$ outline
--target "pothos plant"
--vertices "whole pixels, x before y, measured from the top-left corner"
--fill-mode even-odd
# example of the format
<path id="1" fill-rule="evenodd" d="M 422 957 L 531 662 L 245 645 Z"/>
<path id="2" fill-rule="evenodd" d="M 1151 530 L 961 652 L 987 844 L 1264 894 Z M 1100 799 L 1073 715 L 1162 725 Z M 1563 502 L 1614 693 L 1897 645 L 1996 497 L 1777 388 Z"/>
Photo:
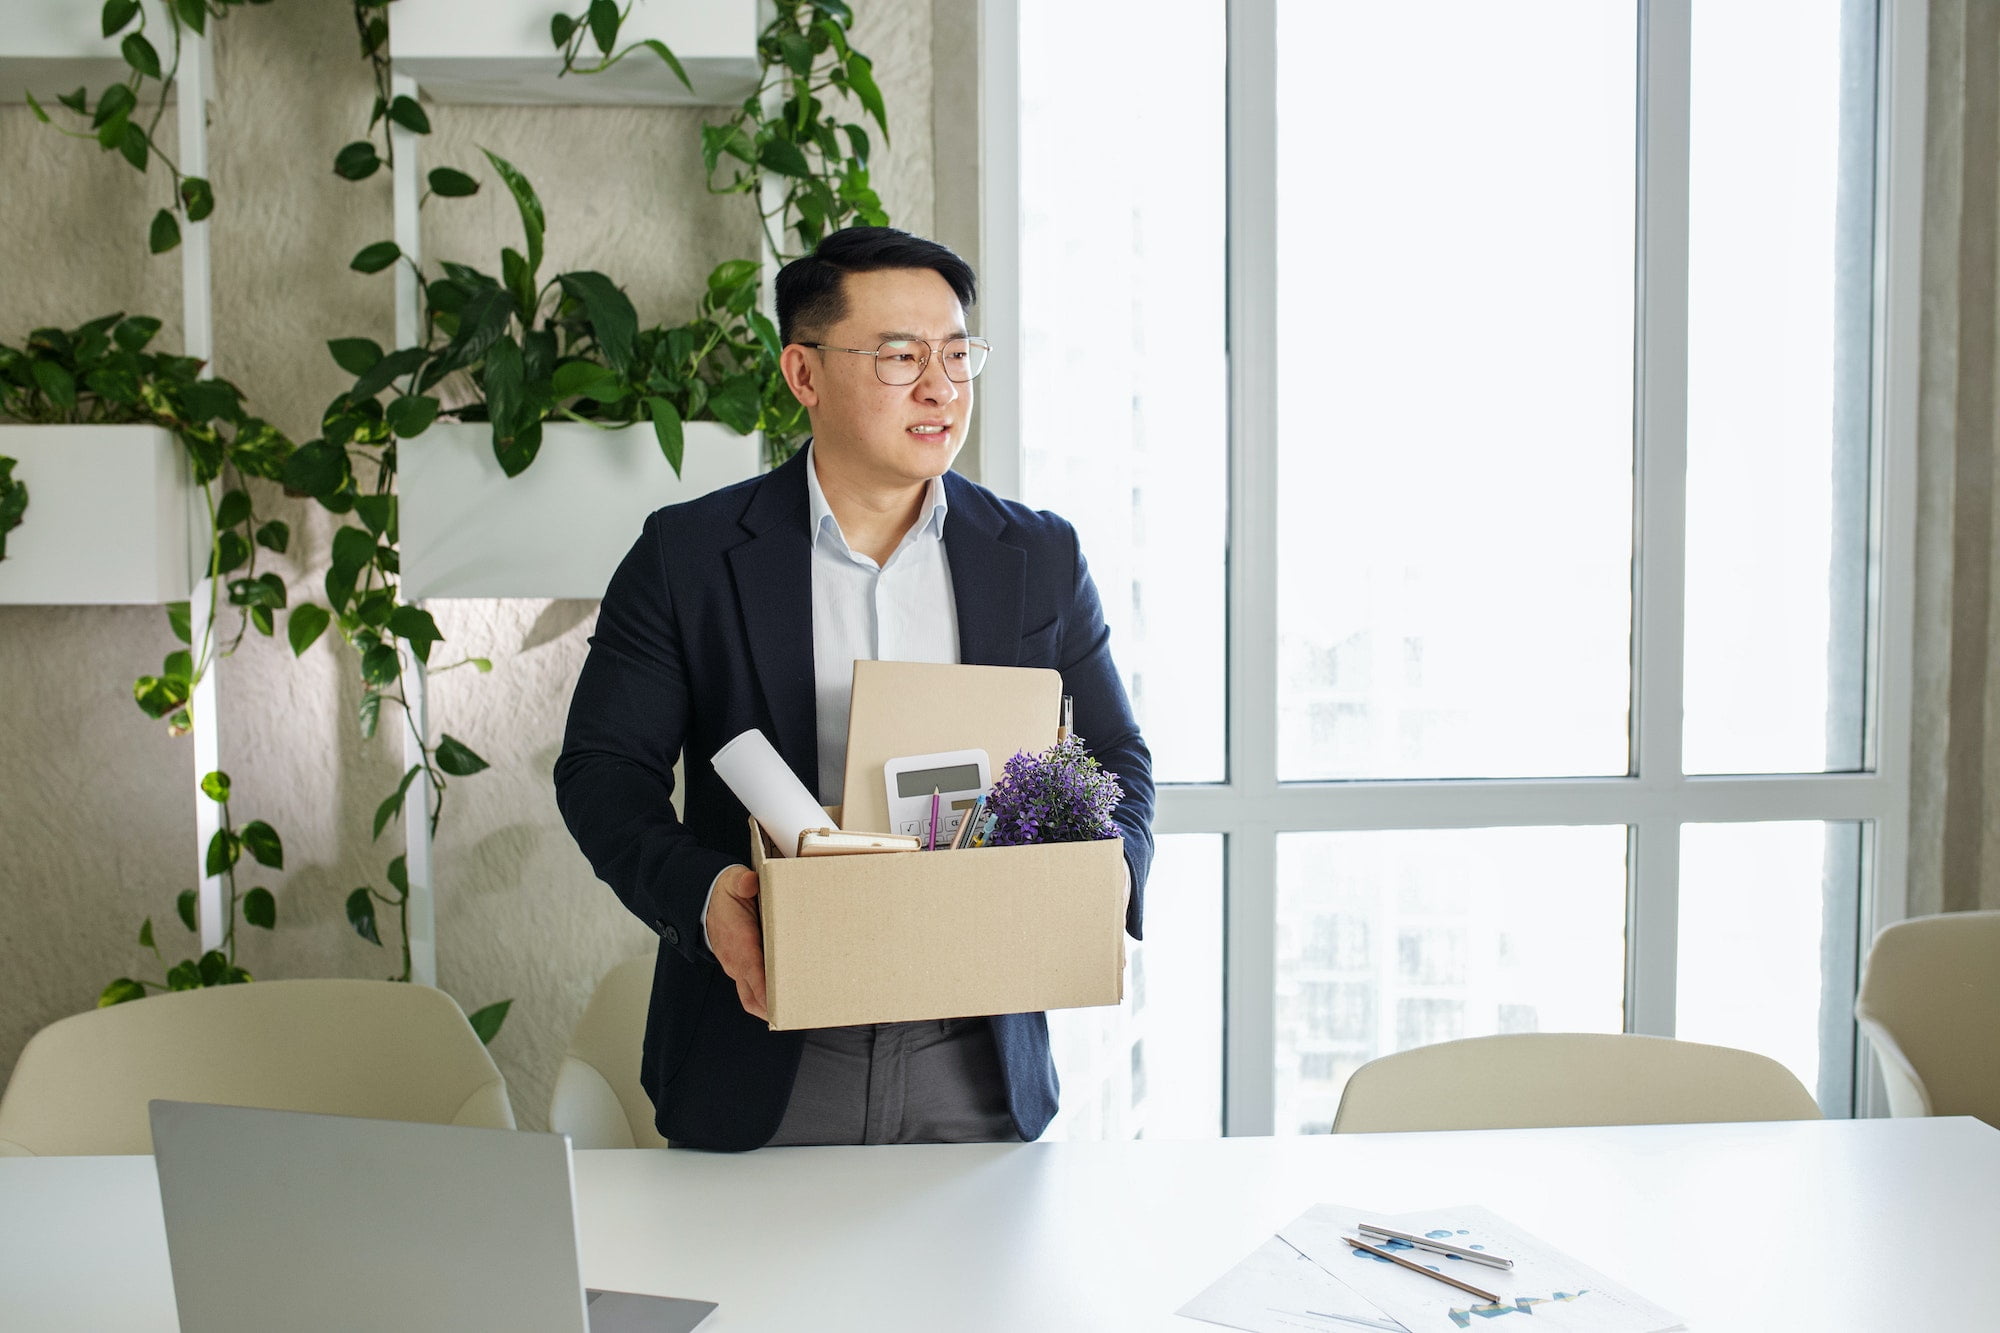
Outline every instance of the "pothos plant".
<path id="1" fill-rule="evenodd" d="M 88 87 L 79 87 L 54 99 L 70 123 L 58 124 L 50 112 L 31 92 L 25 96 L 32 115 L 72 137 L 96 141 L 104 152 L 116 151 L 143 176 L 156 161 L 168 177 L 171 204 L 156 211 L 149 225 L 149 248 L 155 255 L 175 248 L 181 241 L 179 217 L 198 223 L 212 213 L 215 200 L 208 179 L 184 174 L 159 140 L 159 130 L 182 59 L 184 32 L 204 36 L 210 18 L 224 18 L 231 8 L 270 0 L 161 0 L 168 33 L 148 35 L 149 15 L 137 0 L 105 0 L 99 15 L 103 37 L 119 39 L 119 52 L 129 71 L 124 79 L 103 89 L 93 105 Z M 169 54 L 164 59 L 153 38 L 163 36 Z"/>
<path id="2" fill-rule="evenodd" d="M 462 264 L 444 263 L 435 277 L 426 274 L 391 241 L 374 242 L 356 254 L 350 267 L 367 274 L 410 262 L 424 294 L 423 343 L 387 352 L 368 339 L 339 339 L 328 344 L 337 362 L 358 378 L 327 413 L 330 421 L 356 420 L 354 437 L 392 457 L 394 441 L 422 433 L 443 411 L 460 421 L 489 421 L 495 458 L 509 477 L 533 464 L 546 421 L 564 419 L 609 428 L 649 421 L 664 456 L 678 475 L 684 456 L 683 422 L 715 420 L 743 434 L 761 430 L 771 462 L 789 456 L 806 432 L 806 415 L 783 381 L 777 329 L 757 307 L 763 266 L 752 258 L 727 261 L 712 271 L 692 319 L 676 326 L 641 329 L 630 301 L 611 278 L 589 269 L 540 278 L 548 216 L 529 179 L 511 163 L 488 151 L 487 159 L 516 202 L 523 229 L 523 248 L 503 248 L 499 277 Z M 853 12 L 838 0 L 781 0 L 759 39 L 760 86 L 727 121 L 702 128 L 702 153 L 711 193 L 755 193 L 767 174 L 781 185 L 759 217 L 773 252 L 783 256 L 782 238 L 794 237 L 808 250 L 829 230 L 854 223 L 881 225 L 889 221 L 867 174 L 872 144 L 865 128 L 831 114 L 826 95 L 851 97 L 887 136 L 886 114 L 869 59 L 847 41 Z M 550 34 L 567 74 L 594 74 L 640 50 L 651 50 L 687 85 L 681 62 L 658 40 L 618 44 L 631 5 L 595 0 L 580 13 L 554 15 Z M 370 145 L 349 145 L 357 163 Z M 585 40 L 596 46 L 597 59 L 584 57 Z"/>

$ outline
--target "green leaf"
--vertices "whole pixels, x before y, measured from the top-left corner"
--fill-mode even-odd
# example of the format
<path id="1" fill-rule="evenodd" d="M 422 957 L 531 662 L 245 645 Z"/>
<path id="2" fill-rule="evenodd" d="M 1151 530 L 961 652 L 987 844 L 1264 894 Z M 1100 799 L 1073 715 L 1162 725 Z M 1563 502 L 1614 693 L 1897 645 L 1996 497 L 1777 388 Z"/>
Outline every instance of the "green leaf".
<path id="1" fill-rule="evenodd" d="M 199 961 L 198 966 L 202 986 L 209 987 L 227 984 L 229 968 L 227 957 L 218 950 L 209 950 L 203 954 Z"/>
<path id="2" fill-rule="evenodd" d="M 561 274 L 559 282 L 565 292 L 581 304 L 595 334 L 605 361 L 622 376 L 630 372 L 637 331 L 637 314 L 628 297 L 606 276 L 598 272 L 585 270 Z"/>
<path id="3" fill-rule="evenodd" d="M 184 960 L 168 971 L 166 980 L 169 991 L 186 991 L 200 988 L 204 985 L 198 964 L 192 959 Z"/>
<path id="4" fill-rule="evenodd" d="M 759 381 L 755 375 L 743 374 L 728 378 L 711 393 L 708 406 L 715 419 L 729 426 L 740 434 L 747 434 L 755 429 L 762 409 Z"/>
<path id="5" fill-rule="evenodd" d="M 684 451 L 684 434 L 681 416 L 673 404 L 665 398 L 653 397 L 647 399 L 647 405 L 659 447 L 678 478 L 681 474 Z"/>
<path id="6" fill-rule="evenodd" d="M 538 303 L 538 294 L 535 276 L 529 268 L 526 258 L 510 247 L 504 247 L 502 253 L 503 284 L 512 294 L 518 308 L 525 314 L 534 311 Z"/>
<path id="7" fill-rule="evenodd" d="M 85 114 L 88 110 L 88 93 L 85 87 L 80 86 L 71 93 L 58 95 L 57 100 L 60 104 L 80 115 Z"/>
<path id="8" fill-rule="evenodd" d="M 383 164 L 371 142 L 362 140 L 347 144 L 336 155 L 334 169 L 336 174 L 350 181 L 359 181 L 373 175 Z"/>
<path id="9" fill-rule="evenodd" d="M 265 929 L 275 929 L 275 898 L 267 888 L 257 887 L 244 896 L 242 907 L 244 919 L 247 924 Z"/>
<path id="10" fill-rule="evenodd" d="M 147 170 L 150 148 L 145 132 L 128 121 L 124 125 L 118 144 L 120 152 L 133 167 L 142 173 Z"/>
<path id="11" fill-rule="evenodd" d="M 144 921 L 138 937 L 138 941 L 141 947 L 151 950 L 156 947 L 152 922 L 149 916 Z"/>
<path id="12" fill-rule="evenodd" d="M 181 240 L 178 224 L 170 210 L 162 209 L 155 214 L 150 227 L 149 246 L 151 253 L 160 254 L 175 248 Z"/>
<path id="13" fill-rule="evenodd" d="M 508 188 L 515 201 L 523 223 L 530 275 L 537 273 L 542 260 L 545 223 L 543 207 L 531 184 L 511 163 L 488 150 L 482 151 Z M 612 0 L 595 0 L 611 6 L 615 19 L 616 7 Z M 524 316 L 532 312 L 523 311 Z"/>
<path id="14" fill-rule="evenodd" d="M 847 81 L 850 89 L 882 130 L 885 142 L 890 141 L 882 96 L 872 76 L 872 62 L 858 53 L 851 53 L 846 63 Z"/>
<path id="15" fill-rule="evenodd" d="M 268 868 L 283 869 L 283 851 L 281 839 L 275 829 L 265 821 L 257 820 L 245 825 L 240 835 L 242 844 L 258 863 Z"/>
<path id="16" fill-rule="evenodd" d="M 251 517 L 252 509 L 250 498 L 246 490 L 237 488 L 226 491 L 218 505 L 214 522 L 218 528 L 235 527 Z"/>
<path id="17" fill-rule="evenodd" d="M 381 941 L 377 928 L 373 897 L 370 889 L 364 886 L 355 889 L 346 900 L 345 909 L 348 923 L 362 939 L 379 946 Z"/>
<path id="18" fill-rule="evenodd" d="M 198 931 L 197 920 L 198 894 L 195 889 L 181 890 L 176 899 L 176 911 L 186 930 L 193 932 Z"/>
<path id="19" fill-rule="evenodd" d="M 231 783 L 227 773 L 217 770 L 204 775 L 200 782 L 200 790 L 210 799 L 219 804 L 227 802 L 230 798 Z"/>
<path id="20" fill-rule="evenodd" d="M 256 530 L 255 539 L 257 544 L 279 554 L 285 553 L 289 543 L 289 526 L 282 521 L 272 520 L 262 525 Z"/>
<path id="21" fill-rule="evenodd" d="M 406 95 L 398 95 L 392 101 L 387 112 L 388 117 L 399 126 L 415 134 L 426 135 L 431 132 L 431 124 L 426 113 L 416 99 Z"/>
<path id="22" fill-rule="evenodd" d="M 431 355 L 426 348 L 418 346 L 398 350 L 384 357 L 366 372 L 358 377 L 354 386 L 348 390 L 348 396 L 357 401 L 372 399 L 396 380 L 417 371 Z"/>
<path id="23" fill-rule="evenodd" d="M 32 373 L 38 385 L 54 405 L 67 410 L 75 407 L 77 401 L 75 381 L 69 371 L 53 361 L 37 360 L 32 364 Z"/>
<path id="24" fill-rule="evenodd" d="M 758 154 L 758 164 L 766 169 L 783 175 L 795 177 L 811 177 L 811 168 L 803 152 L 797 144 L 785 139 L 774 138 L 765 142 Z"/>
<path id="25" fill-rule="evenodd" d="M 778 331 L 767 316 L 757 311 L 751 311 L 746 315 L 746 319 L 768 356 L 775 362 L 781 355 L 782 351 Z"/>
<path id="26" fill-rule="evenodd" d="M 106 38 L 114 36 L 131 22 L 139 13 L 139 0 L 106 0 L 101 12 L 101 22 L 102 36 Z"/>
<path id="27" fill-rule="evenodd" d="M 795 32 L 786 32 L 778 35 L 777 44 L 784 63 L 793 74 L 801 78 L 810 76 L 813 54 L 809 40 L 802 34 Z"/>
<path id="28" fill-rule="evenodd" d="M 247 615 L 250 622 L 263 636 L 270 637 L 275 631 L 275 621 L 272 608 L 262 605 L 257 605 L 248 609 Z"/>
<path id="29" fill-rule="evenodd" d="M 342 338 L 328 341 L 327 345 L 336 363 L 351 374 L 359 376 L 371 369 L 383 359 L 384 354 L 381 345 L 368 338 Z"/>
<path id="30" fill-rule="evenodd" d="M 32 114 L 43 124 L 53 123 L 49 115 L 32 93 L 24 89 L 23 94 Z"/>
<path id="31" fill-rule="evenodd" d="M 412 605 L 400 605 L 395 608 L 389 618 L 387 627 L 392 633 L 409 641 L 413 652 L 420 661 L 427 664 L 432 647 L 444 638 L 429 611 Z"/>
<path id="32" fill-rule="evenodd" d="M 505 333 L 516 311 L 516 304 L 511 294 L 497 286 L 477 288 L 467 299 L 453 340 L 431 364 L 424 378 L 424 387 L 428 386 L 446 373 L 472 365 Z"/>
<path id="33" fill-rule="evenodd" d="M 511 999 L 486 1006 L 468 1016 L 469 1023 L 484 1044 L 490 1044 L 500 1030 L 511 1008 Z"/>
<path id="34" fill-rule="evenodd" d="M 503 337 L 494 342 L 487 351 L 483 381 L 488 409 L 496 438 L 509 438 L 517 434 L 525 398 L 525 377 L 521 349 L 511 338 Z"/>
<path id="35" fill-rule="evenodd" d="M 101 1008 L 145 998 L 146 993 L 144 987 L 138 982 L 130 978 L 121 977 L 108 984 L 101 993 L 97 1002 L 97 1007 Z"/>
<path id="36" fill-rule="evenodd" d="M 618 392 L 620 381 L 618 375 L 607 367 L 591 361 L 578 359 L 566 362 L 556 368 L 551 378 L 551 391 L 558 400 L 582 396 L 602 401 Z"/>
<path id="37" fill-rule="evenodd" d="M 191 603 L 187 601 L 171 602 L 166 607 L 170 628 L 180 642 L 191 645 Z"/>
<path id="38" fill-rule="evenodd" d="M 551 17 L 551 31 L 552 45 L 559 50 L 566 49 L 570 39 L 577 27 L 576 19 L 566 14 L 559 13 Z"/>
<path id="39" fill-rule="evenodd" d="M 137 106 L 137 94 L 127 85 L 121 83 L 108 86 L 100 97 L 97 107 L 93 113 L 91 124 L 93 129 L 100 129 L 114 120 L 128 116 Z"/>
<path id="40" fill-rule="evenodd" d="M 189 695 L 188 682 L 168 680 L 153 676 L 141 676 L 134 682 L 134 697 L 137 704 L 148 716 L 157 719 L 166 718 L 180 710 L 187 702 Z"/>
<path id="41" fill-rule="evenodd" d="M 301 604 L 292 610 L 288 619 L 287 637 L 295 656 L 300 656 L 318 639 L 330 622 L 330 614 L 327 609 L 315 603 L 308 602 Z"/>
<path id="42" fill-rule="evenodd" d="M 430 188 L 436 194 L 443 197 L 464 197 L 476 194 L 480 184 L 466 173 L 450 168 L 441 167 L 432 170 L 428 176 Z"/>
<path id="43" fill-rule="evenodd" d="M 290 491 L 323 499 L 340 490 L 351 474 L 349 461 L 345 450 L 336 445 L 316 440 L 299 447 L 286 460 L 282 473 L 282 483 Z"/>
<path id="44" fill-rule="evenodd" d="M 384 829 L 401 811 L 410 785 L 423 770 L 421 765 L 414 765 L 405 774 L 394 794 L 387 798 L 379 805 L 374 818 L 373 837 L 378 840 Z"/>
<path id="45" fill-rule="evenodd" d="M 707 282 L 709 292 L 718 300 L 724 300 L 738 289 L 755 281 L 760 265 L 754 260 L 741 259 L 723 262 L 710 273 Z"/>
<path id="46" fill-rule="evenodd" d="M 148 78 L 159 80 L 161 76 L 161 66 L 157 51 L 141 33 L 135 32 L 126 36 L 121 43 L 121 53 L 127 64 Z"/>
<path id="47" fill-rule="evenodd" d="M 490 659 L 482 657 L 472 657 L 464 660 L 473 666 L 479 674 L 486 674 L 492 671 L 492 663 Z"/>
<path id="48" fill-rule="evenodd" d="M 399 659 L 395 648 L 388 644 L 378 644 L 364 652 L 362 660 L 362 677 L 367 684 L 378 687 L 393 683 L 397 678 L 399 667 Z"/>
<path id="49" fill-rule="evenodd" d="M 214 208 L 213 192 L 209 182 L 205 179 L 197 177 L 184 177 L 179 191 L 190 222 L 199 222 L 210 216 Z"/>
<path id="50" fill-rule="evenodd" d="M 470 776 L 489 767 L 487 761 L 447 733 L 442 738 L 436 752 L 437 765 L 446 773 L 455 776 Z"/>
<path id="51" fill-rule="evenodd" d="M 668 67 L 682 85 L 690 92 L 695 92 L 694 87 L 682 63 L 664 43 L 656 39 L 648 39 L 640 43 L 659 57 Z"/>
<path id="52" fill-rule="evenodd" d="M 182 23 L 188 27 L 197 35 L 205 34 L 206 16 L 206 0 L 173 0 L 173 8 Z"/>
<path id="53" fill-rule="evenodd" d="M 379 272 L 393 265 L 403 255 L 395 241 L 380 241 L 366 246 L 356 253 L 350 262 L 350 268 L 361 273 L 370 274 Z"/>
<path id="54" fill-rule="evenodd" d="M 621 23 L 621 18 L 616 0 L 592 0 L 588 11 L 588 20 L 593 38 L 601 53 L 608 55 L 614 49 Z"/>
<path id="55" fill-rule="evenodd" d="M 205 872 L 210 876 L 221 875 L 235 866 L 240 859 L 242 851 L 242 843 L 238 836 L 225 828 L 217 831 L 211 838 L 205 857 Z"/>
<path id="56" fill-rule="evenodd" d="M 532 419 L 510 439 L 495 437 L 493 447 L 496 460 L 507 477 L 517 477 L 530 466 L 539 452 L 542 440 L 542 421 Z"/>
<path id="57" fill-rule="evenodd" d="M 250 544 L 238 533 L 232 530 L 220 532 L 216 541 L 213 571 L 216 575 L 226 574 L 244 566 L 252 556 Z"/>
<path id="58" fill-rule="evenodd" d="M 376 734 L 379 723 L 379 716 L 382 697 L 380 693 L 371 690 L 364 693 L 358 705 L 357 712 L 360 733 L 363 739 L 372 739 Z"/>
<path id="59" fill-rule="evenodd" d="M 168 680 L 184 684 L 192 683 L 193 663 L 191 654 L 186 651 L 175 651 L 167 655 L 163 661 L 162 675 Z"/>
<path id="60" fill-rule="evenodd" d="M 396 398 L 386 409 L 386 419 L 395 436 L 406 439 L 419 435 L 431 425 L 438 414 L 440 403 L 436 397 L 417 395 L 407 395 Z"/>
<path id="61" fill-rule="evenodd" d="M 408 899 L 410 890 L 405 856 L 397 856 L 391 860 L 387 868 L 387 878 L 403 898 Z"/>

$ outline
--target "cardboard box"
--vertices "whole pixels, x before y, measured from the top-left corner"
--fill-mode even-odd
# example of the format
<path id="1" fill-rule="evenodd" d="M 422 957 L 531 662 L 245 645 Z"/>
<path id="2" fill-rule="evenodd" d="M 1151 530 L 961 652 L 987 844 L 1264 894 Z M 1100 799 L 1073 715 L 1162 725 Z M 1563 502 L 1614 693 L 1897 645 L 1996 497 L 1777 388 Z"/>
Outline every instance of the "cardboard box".
<path id="1" fill-rule="evenodd" d="M 1123 997 L 1125 882 L 1122 839 L 1018 847 L 788 859 L 778 857 L 752 820 L 752 860 L 759 877 L 768 1002 L 773 1030 L 960 1017 L 1118 1004 Z"/>

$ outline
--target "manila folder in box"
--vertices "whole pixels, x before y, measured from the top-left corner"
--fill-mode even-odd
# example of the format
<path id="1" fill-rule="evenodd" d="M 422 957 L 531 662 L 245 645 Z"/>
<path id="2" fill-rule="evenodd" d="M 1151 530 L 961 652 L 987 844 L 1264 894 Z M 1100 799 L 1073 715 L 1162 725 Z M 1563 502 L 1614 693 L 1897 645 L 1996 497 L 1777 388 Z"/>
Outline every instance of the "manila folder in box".
<path id="1" fill-rule="evenodd" d="M 1055 742 L 1061 705 L 1062 677 L 1054 669 L 860 660 L 854 666 L 844 783 L 842 828 L 879 833 L 890 829 L 884 767 L 894 758 L 981 748 L 987 753 L 993 780 L 997 781 L 1006 762 L 1018 752 L 1040 753 Z"/>

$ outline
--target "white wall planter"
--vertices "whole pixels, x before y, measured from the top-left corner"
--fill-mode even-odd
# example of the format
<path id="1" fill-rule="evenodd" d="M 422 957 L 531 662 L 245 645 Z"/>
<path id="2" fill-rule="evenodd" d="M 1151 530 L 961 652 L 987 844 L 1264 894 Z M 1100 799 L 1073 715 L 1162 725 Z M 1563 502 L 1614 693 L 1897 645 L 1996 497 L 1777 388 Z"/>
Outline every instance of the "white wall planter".
<path id="1" fill-rule="evenodd" d="M 559 8 L 546 0 L 398 0 L 388 11 L 395 73 L 413 78 L 423 90 L 438 101 L 481 104 L 636 104 L 717 105 L 737 103 L 755 91 L 760 79 L 755 45 L 759 18 L 756 0 L 639 0 L 621 31 L 619 46 L 646 39 L 661 40 L 679 57 L 696 89 L 691 95 L 655 55 L 641 50 L 601 74 L 557 77 L 562 62 L 551 41 L 550 18 Z M 596 45 L 585 37 L 584 54 L 595 57 Z"/>
<path id="2" fill-rule="evenodd" d="M 761 436 L 740 436 L 724 425 L 688 423 L 681 477 L 666 464 L 649 422 L 609 431 L 575 423 L 550 423 L 535 462 L 518 477 L 507 478 L 493 456 L 488 424 L 439 424 L 398 446 L 398 479 L 402 592 L 405 599 L 448 597 L 599 598 L 652 511 L 754 476 L 760 468 Z"/>
<path id="3" fill-rule="evenodd" d="M 193 483 L 179 442 L 164 428 L 140 425 L 0 425 L 0 455 L 18 460 L 12 475 L 29 488 L 29 505 L 21 525 L 7 535 L 7 558 L 0 561 L 0 604 L 160 604 L 189 598 L 204 553 L 196 539 L 206 526 L 198 517 L 203 500 Z"/>
<path id="4" fill-rule="evenodd" d="M 120 55 L 118 39 L 106 39 L 101 32 L 101 4 L 88 0 L 4 0 L 0 5 L 0 102 L 24 104 L 27 91 L 48 107 L 57 95 L 73 91 L 79 84 L 89 88 L 92 104 L 108 84 L 124 81 L 130 71 Z M 147 38 L 161 55 L 163 65 L 171 59 L 171 31 L 158 0 L 143 0 Z"/>

